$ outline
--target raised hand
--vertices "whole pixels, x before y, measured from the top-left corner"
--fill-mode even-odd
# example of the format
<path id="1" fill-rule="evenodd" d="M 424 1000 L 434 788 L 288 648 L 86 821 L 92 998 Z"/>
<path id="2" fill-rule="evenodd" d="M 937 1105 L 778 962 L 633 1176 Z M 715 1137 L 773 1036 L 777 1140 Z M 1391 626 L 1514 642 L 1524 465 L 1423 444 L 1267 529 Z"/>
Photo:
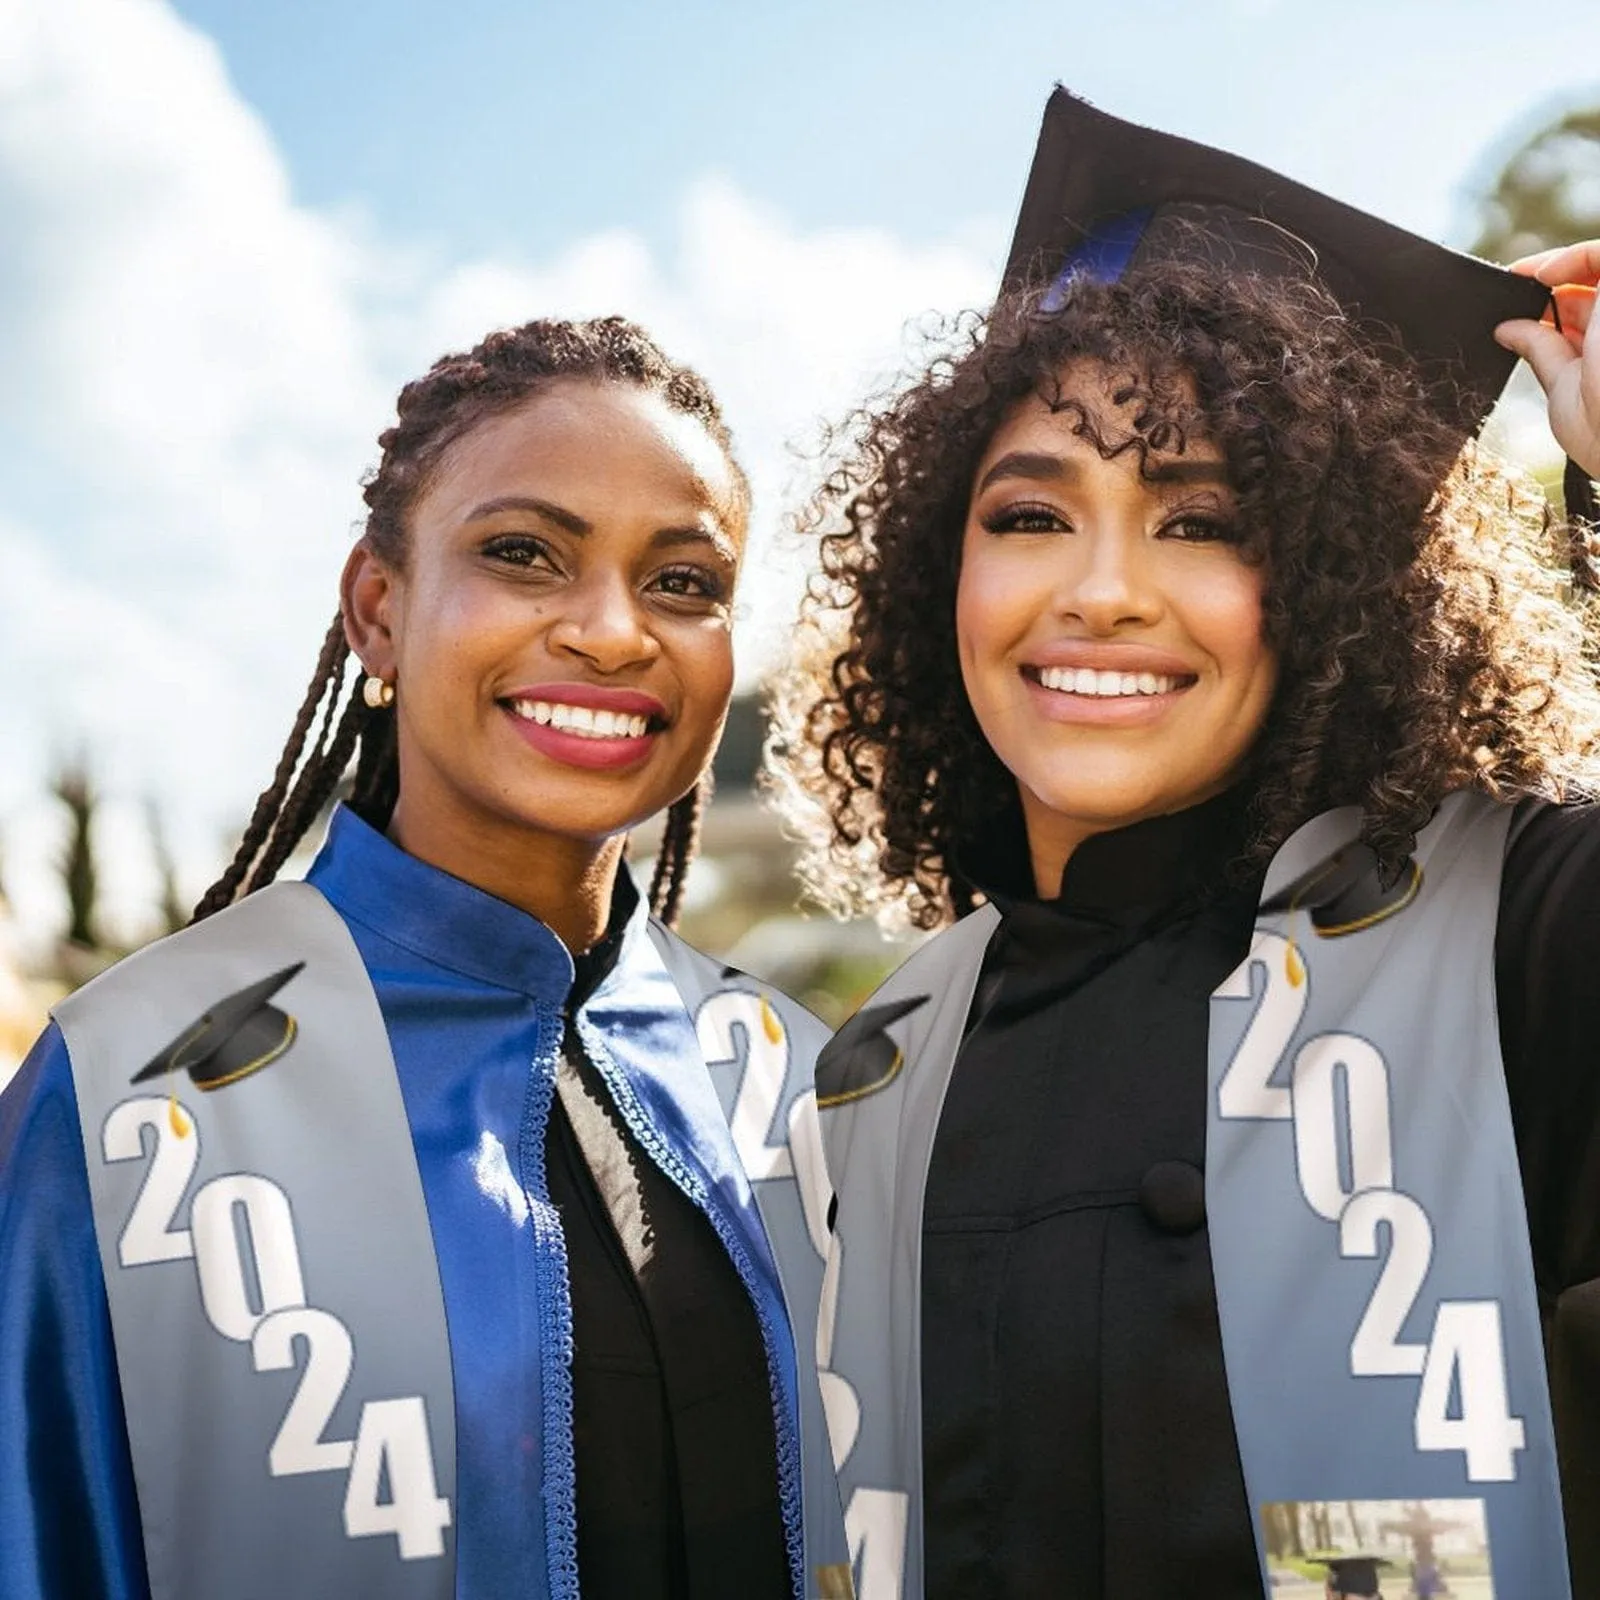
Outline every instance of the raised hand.
<path id="1" fill-rule="evenodd" d="M 1592 314 L 1600 272 L 1600 240 L 1591 240 L 1531 255 L 1511 264 L 1511 270 L 1533 277 L 1553 288 L 1555 316 L 1543 322 L 1521 319 L 1504 322 L 1494 331 L 1498 341 L 1527 361 L 1546 394 L 1552 431 L 1565 453 L 1593 478 L 1600 478 L 1600 333 L 1591 332 L 1600 322 Z"/>

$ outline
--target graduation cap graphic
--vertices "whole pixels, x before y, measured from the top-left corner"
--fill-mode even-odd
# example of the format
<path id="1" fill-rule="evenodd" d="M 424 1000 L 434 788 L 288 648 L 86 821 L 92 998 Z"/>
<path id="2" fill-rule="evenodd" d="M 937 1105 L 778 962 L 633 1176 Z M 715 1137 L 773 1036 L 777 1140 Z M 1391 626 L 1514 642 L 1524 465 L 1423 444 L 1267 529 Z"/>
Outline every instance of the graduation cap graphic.
<path id="1" fill-rule="evenodd" d="M 1318 1555 L 1310 1558 L 1327 1568 L 1334 1594 L 1352 1600 L 1376 1600 L 1380 1595 L 1380 1569 L 1392 1569 L 1396 1564 L 1386 1556 L 1359 1554 L 1350 1556 Z"/>
<path id="2" fill-rule="evenodd" d="M 1361 321 L 1390 327 L 1430 381 L 1449 380 L 1437 403 L 1460 427 L 1464 443 L 1492 407 L 1517 359 L 1494 342 L 1491 330 L 1504 319 L 1542 316 L 1550 293 L 1536 282 L 1428 241 L 1229 153 L 1109 116 L 1058 86 L 1047 105 L 1005 272 L 1005 285 L 1049 284 L 1045 306 L 1064 297 L 1074 273 L 1109 281 L 1146 260 L 1200 254 L 1240 270 L 1273 275 L 1312 275 Z"/>
<path id="3" fill-rule="evenodd" d="M 1421 866 L 1409 857 L 1398 875 L 1386 883 L 1379 869 L 1378 858 L 1369 845 L 1356 840 L 1310 868 L 1262 903 L 1261 910 L 1267 914 L 1306 910 L 1317 933 L 1330 938 L 1362 931 L 1400 912 L 1416 898 L 1424 879 Z"/>
<path id="4" fill-rule="evenodd" d="M 295 963 L 218 1001 L 134 1075 L 131 1081 L 137 1084 L 185 1070 L 196 1087 L 209 1092 L 247 1077 L 287 1052 L 297 1033 L 297 1024 L 291 1015 L 268 1002 L 305 966 L 304 961 Z"/>
<path id="5" fill-rule="evenodd" d="M 900 1046 L 886 1033 L 889 1025 L 927 1004 L 927 996 L 920 997 L 866 1006 L 845 1023 L 818 1057 L 815 1078 L 818 1109 L 825 1109 L 867 1097 L 888 1086 L 899 1073 L 905 1062 Z"/>

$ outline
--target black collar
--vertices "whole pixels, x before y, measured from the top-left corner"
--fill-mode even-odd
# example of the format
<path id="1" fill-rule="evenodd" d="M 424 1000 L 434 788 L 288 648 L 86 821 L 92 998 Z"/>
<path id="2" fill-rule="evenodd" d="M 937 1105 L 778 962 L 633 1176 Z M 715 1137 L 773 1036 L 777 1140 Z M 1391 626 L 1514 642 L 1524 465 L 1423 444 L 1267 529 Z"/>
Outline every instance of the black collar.
<path id="1" fill-rule="evenodd" d="M 957 853 L 958 869 L 1006 915 L 1029 904 L 1118 921 L 1131 917 L 1141 921 L 1177 902 L 1203 899 L 1228 885 L 1229 869 L 1242 857 L 1248 837 L 1248 796 L 1236 787 L 1186 810 L 1146 819 L 1123 828 L 1090 836 L 1074 851 L 1065 868 L 1058 897 L 1042 902 L 1036 892 L 1020 806 L 981 833 L 981 841 Z"/>

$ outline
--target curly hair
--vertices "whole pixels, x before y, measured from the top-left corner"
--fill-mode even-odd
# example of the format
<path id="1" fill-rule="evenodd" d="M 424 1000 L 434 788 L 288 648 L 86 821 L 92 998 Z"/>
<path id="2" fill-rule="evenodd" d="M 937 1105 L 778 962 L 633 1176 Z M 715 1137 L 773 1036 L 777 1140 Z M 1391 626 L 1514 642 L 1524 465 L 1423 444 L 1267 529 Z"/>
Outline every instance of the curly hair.
<path id="1" fill-rule="evenodd" d="M 399 392 L 396 423 L 379 435 L 380 461 L 362 486 L 368 511 L 363 537 L 383 560 L 402 571 L 407 559 L 409 513 L 448 448 L 483 422 L 523 404 L 558 380 L 626 384 L 659 396 L 672 408 L 699 421 L 721 448 L 732 470 L 741 516 L 748 515 L 749 488 L 720 409 L 707 383 L 694 371 L 671 361 L 640 326 L 613 315 L 588 321 L 544 319 L 492 333 L 468 352 L 445 355 Z M 386 827 L 398 796 L 400 782 L 394 709 L 365 703 L 360 672 L 346 685 L 350 659 L 342 616 L 336 615 L 323 643 L 314 673 L 270 785 L 261 793 L 232 862 L 194 909 L 195 922 L 271 881 L 334 793 L 354 756 L 356 768 L 350 802 L 355 812 L 379 829 Z M 678 916 L 688 864 L 695 852 L 708 779 L 670 807 L 649 895 L 653 910 L 670 926 Z"/>
<path id="2" fill-rule="evenodd" d="M 775 683 L 767 787 L 804 850 L 802 873 L 810 893 L 841 916 L 871 911 L 927 929 L 973 908 L 976 890 L 960 876 L 961 849 L 1003 818 L 1020 826 L 1015 782 L 986 742 L 965 695 L 953 636 L 961 545 L 975 471 L 995 430 L 1022 399 L 1037 393 L 1105 456 L 1136 449 L 1140 467 L 1201 437 L 1218 448 L 1237 496 L 1237 529 L 1245 559 L 1264 563 L 1263 635 L 1278 659 L 1278 689 L 1248 761 L 1252 842 L 1238 869 L 1259 868 L 1299 824 L 1333 805 L 1360 805 L 1367 839 L 1388 871 L 1397 871 L 1441 798 L 1469 784 L 1500 798 L 1593 792 L 1600 769 L 1600 694 L 1587 624 L 1593 612 L 1585 547 L 1555 521 L 1538 486 L 1462 440 L 1465 399 L 1443 379 L 1426 379 L 1383 329 L 1363 327 L 1312 280 L 1230 273 L 1198 260 L 1139 266 L 1115 284 L 1078 278 L 1047 312 L 1037 290 L 1006 295 L 988 316 L 959 317 L 924 372 L 906 388 L 862 407 L 836 431 L 832 467 L 799 523 L 820 545 L 820 564 L 802 606 L 798 656 Z M 1092 415 L 1060 392 L 1062 372 L 1075 362 L 1099 368 L 1127 432 L 1108 442 Z"/>

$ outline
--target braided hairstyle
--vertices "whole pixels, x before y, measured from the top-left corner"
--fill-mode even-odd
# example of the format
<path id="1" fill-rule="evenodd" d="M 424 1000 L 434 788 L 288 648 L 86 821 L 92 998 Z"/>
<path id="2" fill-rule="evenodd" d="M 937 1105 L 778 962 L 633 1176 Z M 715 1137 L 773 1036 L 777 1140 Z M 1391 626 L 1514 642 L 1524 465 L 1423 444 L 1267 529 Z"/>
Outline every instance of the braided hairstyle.
<path id="1" fill-rule="evenodd" d="M 471 351 L 446 355 L 399 393 L 397 422 L 380 435 L 381 461 L 364 482 L 365 540 L 382 560 L 399 570 L 406 563 L 408 514 L 448 447 L 487 419 L 514 409 L 560 379 L 627 384 L 660 396 L 674 409 L 699 421 L 727 454 L 742 501 L 748 501 L 748 486 L 717 402 L 705 381 L 691 369 L 673 363 L 638 325 L 615 316 L 586 321 L 540 320 L 491 334 Z M 400 790 L 394 706 L 367 706 L 358 661 L 354 675 L 342 615 L 335 616 L 322 645 L 314 673 L 272 778 L 258 799 L 231 864 L 195 906 L 196 922 L 272 881 L 314 820 L 334 795 L 354 756 L 355 772 L 349 802 L 356 814 L 381 831 L 388 823 Z M 709 778 L 669 807 L 649 894 L 651 909 L 670 927 L 680 911 L 687 869 L 696 850 Z"/>

